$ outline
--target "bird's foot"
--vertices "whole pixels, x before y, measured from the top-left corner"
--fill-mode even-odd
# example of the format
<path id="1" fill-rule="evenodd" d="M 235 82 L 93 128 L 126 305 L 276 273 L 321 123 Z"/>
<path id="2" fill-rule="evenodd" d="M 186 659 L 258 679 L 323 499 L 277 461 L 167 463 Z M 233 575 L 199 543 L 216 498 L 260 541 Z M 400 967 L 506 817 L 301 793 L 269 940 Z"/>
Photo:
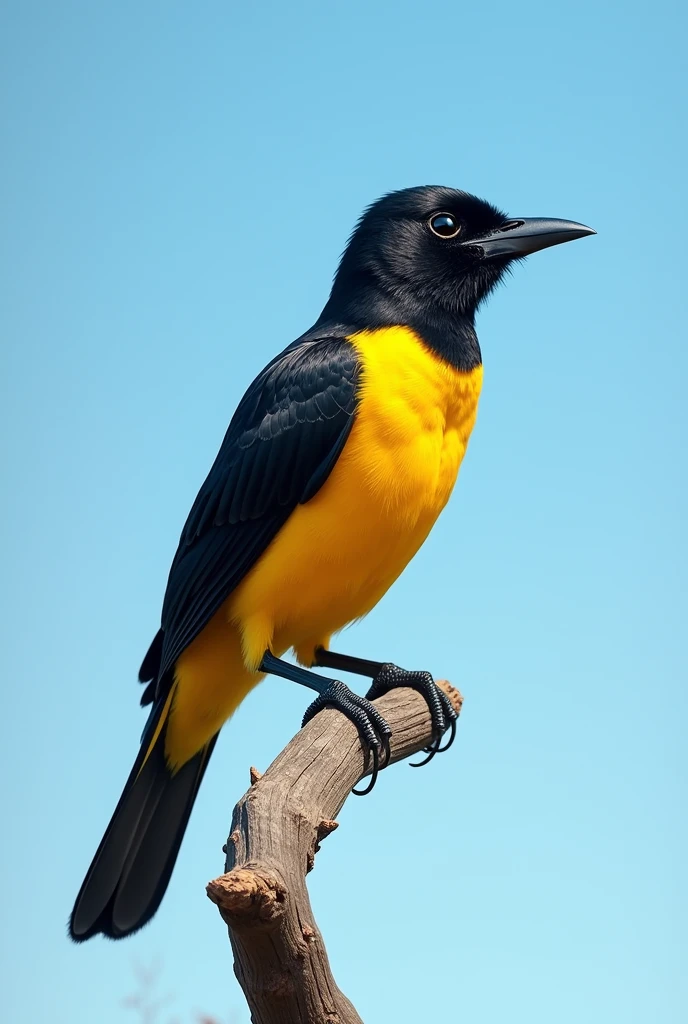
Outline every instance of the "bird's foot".
<path id="1" fill-rule="evenodd" d="M 352 789 L 355 795 L 367 795 L 375 785 L 380 770 L 388 765 L 390 754 L 389 739 L 391 735 L 391 729 L 383 717 L 369 700 L 354 693 L 344 683 L 335 680 L 313 701 L 306 711 L 303 719 L 302 726 L 306 725 L 317 713 L 326 708 L 335 708 L 344 714 L 357 728 L 364 751 L 366 772 L 372 757 L 371 782 L 362 790 Z"/>
<path id="2" fill-rule="evenodd" d="M 457 714 L 445 692 L 438 687 L 430 673 L 421 671 L 409 671 L 387 662 L 376 675 L 366 696 L 369 700 L 373 700 L 398 687 L 407 687 L 417 690 L 425 699 L 430 710 L 433 737 L 429 745 L 423 750 L 427 755 L 424 759 L 411 765 L 417 767 L 425 765 L 438 753 L 448 750 L 454 741 L 456 732 Z M 447 742 L 442 746 L 442 738 L 447 730 L 451 730 L 451 734 Z"/>

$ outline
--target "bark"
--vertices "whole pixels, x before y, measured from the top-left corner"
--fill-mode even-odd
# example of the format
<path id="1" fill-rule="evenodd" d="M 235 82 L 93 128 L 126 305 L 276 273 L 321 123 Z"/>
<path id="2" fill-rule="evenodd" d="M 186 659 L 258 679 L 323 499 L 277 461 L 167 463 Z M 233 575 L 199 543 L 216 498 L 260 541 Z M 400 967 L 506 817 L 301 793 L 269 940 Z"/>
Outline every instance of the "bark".
<path id="1" fill-rule="evenodd" d="M 337 828 L 336 816 L 364 770 L 362 750 L 355 727 L 338 711 L 324 710 L 299 732 L 262 776 L 251 768 L 251 787 L 235 807 L 226 852 L 225 874 L 209 883 L 206 891 L 228 925 L 236 975 L 248 1001 L 254 1024 L 361 1024 L 361 1018 L 333 980 L 323 939 L 313 917 L 305 881 L 323 839 Z M 395 689 L 375 702 L 392 728 L 391 760 L 400 760 L 422 749 L 431 739 L 431 721 L 424 698 L 410 688 Z M 439 683 L 459 712 L 462 701 L 460 693 L 446 682 Z"/>

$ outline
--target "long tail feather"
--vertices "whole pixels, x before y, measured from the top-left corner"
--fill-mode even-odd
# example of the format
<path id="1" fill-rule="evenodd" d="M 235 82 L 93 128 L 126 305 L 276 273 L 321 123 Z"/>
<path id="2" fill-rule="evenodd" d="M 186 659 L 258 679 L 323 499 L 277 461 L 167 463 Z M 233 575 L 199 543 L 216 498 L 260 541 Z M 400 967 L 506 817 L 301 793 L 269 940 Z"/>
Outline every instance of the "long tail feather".
<path id="1" fill-rule="evenodd" d="M 74 942 L 82 942 L 98 933 L 114 939 L 122 938 L 136 931 L 149 921 L 158 908 L 168 884 L 194 802 L 217 736 L 174 774 L 168 766 L 164 755 L 165 724 L 171 701 L 171 693 L 166 700 L 153 708 L 144 736 L 144 741 L 119 802 L 83 883 L 70 918 L 69 933 Z"/>

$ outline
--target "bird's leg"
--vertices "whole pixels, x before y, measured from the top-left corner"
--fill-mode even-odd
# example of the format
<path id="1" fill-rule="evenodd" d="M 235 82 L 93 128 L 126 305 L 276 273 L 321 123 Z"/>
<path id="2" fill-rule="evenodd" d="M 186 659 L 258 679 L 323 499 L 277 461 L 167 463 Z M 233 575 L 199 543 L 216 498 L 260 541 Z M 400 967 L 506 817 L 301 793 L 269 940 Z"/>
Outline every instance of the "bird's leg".
<path id="1" fill-rule="evenodd" d="M 425 751 L 428 756 L 412 766 L 418 767 L 428 763 L 439 752 L 443 752 L 451 746 L 455 738 L 457 715 L 448 697 L 435 683 L 430 673 L 419 671 L 408 671 L 390 663 L 383 663 L 354 657 L 333 652 L 322 647 L 317 647 L 315 653 L 314 664 L 321 667 L 339 669 L 372 678 L 373 682 L 366 696 L 370 701 L 397 687 L 409 687 L 417 690 L 425 698 L 430 711 L 433 730 L 433 739 Z M 451 730 L 450 738 L 444 746 L 441 745 L 442 738 L 447 729 Z"/>
<path id="2" fill-rule="evenodd" d="M 357 795 L 365 795 L 370 792 L 375 784 L 380 768 L 388 764 L 390 753 L 389 740 L 391 728 L 369 699 L 357 695 L 343 683 L 337 680 L 320 676 L 310 671 L 277 658 L 269 651 L 265 651 L 260 667 L 261 671 L 304 685 L 316 691 L 318 695 L 306 711 L 302 723 L 302 728 L 320 711 L 329 707 L 339 710 L 356 726 L 364 750 L 366 771 L 371 757 L 372 761 L 371 781 L 364 790 L 351 790 Z"/>

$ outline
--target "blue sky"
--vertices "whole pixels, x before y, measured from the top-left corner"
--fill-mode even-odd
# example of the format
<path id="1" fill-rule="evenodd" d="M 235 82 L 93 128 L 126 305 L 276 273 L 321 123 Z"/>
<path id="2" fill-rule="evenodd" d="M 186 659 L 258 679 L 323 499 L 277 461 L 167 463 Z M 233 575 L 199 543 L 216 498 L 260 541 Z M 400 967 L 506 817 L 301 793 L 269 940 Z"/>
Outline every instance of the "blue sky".
<path id="1" fill-rule="evenodd" d="M 204 1010 L 234 1024 L 249 1022 L 219 917 L 204 896 L 204 883 L 219 873 L 232 805 L 247 785 L 249 764 L 264 769 L 295 731 L 310 697 L 296 686 L 270 679 L 253 693 L 223 734 L 201 793 L 167 898 L 151 927 L 126 943 L 70 946 L 64 927 L 76 891 L 129 770 L 143 722 L 135 673 L 157 623 L 166 574 L 186 514 L 242 391 L 268 358 L 312 323 L 325 300 L 337 258 L 363 205 L 392 188 L 436 182 L 475 191 L 516 215 L 569 217 L 595 226 L 599 236 L 534 255 L 494 297 L 478 321 L 486 372 L 478 422 L 453 500 L 421 553 L 376 611 L 342 638 L 344 649 L 448 676 L 467 698 L 454 750 L 422 771 L 393 767 L 367 800 L 350 800 L 311 877 L 310 890 L 338 982 L 366 1021 L 447 1019 L 484 1024 L 643 1024 L 684 1020 L 686 935 L 686 475 L 685 12 L 679 3 L 418 3 L 360 0 L 333 3 L 7 2 L 3 6 L 2 298 L 4 459 L 3 546 L 3 837 L 0 849 L 3 1018 L 15 1024 L 111 1024 L 136 1018 L 121 1002 L 134 987 L 133 965 L 160 964 L 159 993 L 172 999 L 159 1024 Z"/>

